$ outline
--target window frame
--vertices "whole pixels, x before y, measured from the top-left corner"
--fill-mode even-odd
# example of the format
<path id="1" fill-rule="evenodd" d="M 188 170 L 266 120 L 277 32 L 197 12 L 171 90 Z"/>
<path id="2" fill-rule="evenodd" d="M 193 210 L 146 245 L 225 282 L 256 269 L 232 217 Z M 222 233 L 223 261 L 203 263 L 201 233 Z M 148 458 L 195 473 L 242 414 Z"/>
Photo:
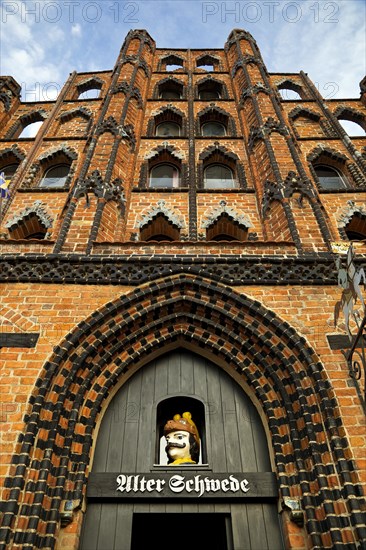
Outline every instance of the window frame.
<path id="1" fill-rule="evenodd" d="M 339 169 L 334 166 L 322 163 L 313 165 L 314 171 L 318 180 L 319 184 L 321 190 L 332 191 L 338 191 L 350 188 L 349 184 L 346 177 L 344 175 Z M 342 184 L 341 186 L 333 187 L 328 187 L 323 184 L 320 178 L 325 176 L 321 176 L 317 173 L 317 169 L 321 169 L 324 168 L 333 172 L 338 176 L 339 180 Z"/>
<path id="2" fill-rule="evenodd" d="M 203 172 L 203 185 L 204 189 L 234 189 L 238 188 L 238 183 L 237 183 L 234 170 L 230 167 L 223 163 L 219 163 L 215 162 L 216 163 L 211 163 L 204 167 Z M 207 186 L 207 181 L 206 172 L 210 169 L 215 167 L 217 167 L 224 168 L 229 171 L 230 171 L 232 177 L 231 180 L 233 184 L 233 185 L 229 187 L 227 186 Z M 217 179 L 219 178 L 214 178 Z"/>
<path id="3" fill-rule="evenodd" d="M 41 179 L 38 186 L 39 188 L 50 189 L 64 189 L 66 185 L 68 177 L 70 174 L 71 165 L 66 163 L 58 163 L 52 165 L 45 169 Z M 61 167 L 66 167 L 68 168 L 68 172 L 65 177 L 63 185 L 47 185 L 43 184 L 44 180 L 47 178 L 47 174 L 51 171 Z"/>
<path id="4" fill-rule="evenodd" d="M 149 188 L 156 189 L 177 189 L 180 187 L 181 181 L 181 172 L 180 170 L 175 164 L 167 162 L 159 162 L 150 168 L 149 173 Z M 172 180 L 172 185 L 164 186 L 162 186 L 152 185 L 153 171 L 162 166 L 168 166 L 174 169 L 176 173 L 176 182 L 174 179 L 174 174 Z"/>

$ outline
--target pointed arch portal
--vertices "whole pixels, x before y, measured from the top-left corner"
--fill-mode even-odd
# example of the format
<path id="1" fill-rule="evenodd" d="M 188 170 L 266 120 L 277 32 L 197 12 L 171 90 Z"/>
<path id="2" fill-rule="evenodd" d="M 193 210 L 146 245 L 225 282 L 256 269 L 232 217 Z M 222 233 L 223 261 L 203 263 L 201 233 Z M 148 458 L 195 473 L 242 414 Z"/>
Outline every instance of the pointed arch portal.
<path id="1" fill-rule="evenodd" d="M 60 514 L 67 502 L 80 507 L 85 499 L 89 470 L 98 424 L 112 397 L 146 365 L 166 353 L 177 348 L 185 348 L 208 360 L 233 378 L 256 405 L 267 431 L 268 442 L 279 486 L 280 501 L 288 497 L 300 497 L 306 528 L 314 548 L 336 547 L 339 541 L 348 540 L 348 548 L 356 548 L 363 535 L 362 492 L 333 391 L 322 364 L 303 338 L 289 325 L 259 303 L 221 284 L 189 274 L 179 274 L 146 284 L 106 305 L 77 326 L 54 351 L 53 355 L 45 365 L 31 398 L 24 431 L 20 436 L 6 488 L 8 492 L 0 540 L 8 544 L 13 542 L 35 548 L 54 547 Z"/>

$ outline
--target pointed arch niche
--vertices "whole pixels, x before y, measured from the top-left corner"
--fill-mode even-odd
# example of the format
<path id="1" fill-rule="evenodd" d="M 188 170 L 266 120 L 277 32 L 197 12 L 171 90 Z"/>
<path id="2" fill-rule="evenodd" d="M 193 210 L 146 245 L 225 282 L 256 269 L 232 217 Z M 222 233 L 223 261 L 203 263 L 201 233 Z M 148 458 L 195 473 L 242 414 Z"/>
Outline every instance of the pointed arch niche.
<path id="1" fill-rule="evenodd" d="M 179 347 L 192 351 L 215 364 L 239 384 L 257 407 L 266 427 L 268 442 L 279 484 L 280 503 L 284 504 L 287 498 L 301 496 L 299 515 L 304 519 L 313 548 L 332 547 L 333 542 L 347 536 L 350 545 L 358 546 L 362 536 L 363 516 L 360 512 L 363 500 L 358 471 L 346 436 L 334 392 L 323 366 L 314 352 L 292 327 L 258 302 L 224 285 L 189 274 L 181 274 L 152 281 L 109 303 L 83 321 L 56 347 L 42 369 L 29 403 L 24 429 L 18 441 L 6 486 L 10 498 L 6 503 L 6 524 L 2 533 L 5 544 L 11 545 L 14 539 L 22 530 L 27 534 L 27 544 L 33 548 L 54 547 L 58 514 L 66 520 L 82 521 L 82 514 L 75 511 L 83 506 L 94 445 L 101 416 L 116 393 L 142 367 L 161 355 Z M 37 495 L 37 506 L 32 507 L 28 499 L 30 494 Z M 139 413 L 150 423 L 150 411 L 139 409 Z M 335 512 L 340 508 L 346 511 L 340 515 Z M 60 434 L 55 426 L 63 428 Z M 52 410 L 52 419 L 47 413 Z"/>

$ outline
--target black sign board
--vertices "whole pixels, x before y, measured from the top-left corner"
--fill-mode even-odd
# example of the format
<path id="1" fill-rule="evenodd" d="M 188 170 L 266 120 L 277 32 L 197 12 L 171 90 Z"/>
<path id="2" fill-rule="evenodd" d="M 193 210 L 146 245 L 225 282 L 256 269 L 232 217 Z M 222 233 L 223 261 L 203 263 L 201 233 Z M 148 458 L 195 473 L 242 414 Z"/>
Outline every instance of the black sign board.
<path id="1" fill-rule="evenodd" d="M 136 499 L 140 500 L 187 499 L 211 500 L 216 499 L 273 500 L 278 498 L 278 488 L 276 475 L 272 472 L 254 473 L 235 473 L 177 472 L 144 473 L 90 473 L 87 488 L 87 500 L 127 500 Z"/>

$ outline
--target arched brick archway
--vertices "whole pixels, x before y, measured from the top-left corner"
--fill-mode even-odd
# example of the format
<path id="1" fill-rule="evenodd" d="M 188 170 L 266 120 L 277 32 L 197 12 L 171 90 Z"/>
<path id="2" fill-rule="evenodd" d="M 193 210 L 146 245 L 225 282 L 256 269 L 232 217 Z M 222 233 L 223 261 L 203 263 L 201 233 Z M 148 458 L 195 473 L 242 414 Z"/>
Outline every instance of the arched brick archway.
<path id="1" fill-rule="evenodd" d="M 61 503 L 65 500 L 79 501 L 85 493 L 88 468 L 96 423 L 110 394 L 151 358 L 179 345 L 191 348 L 212 360 L 242 380 L 262 409 L 271 435 L 273 455 L 280 485 L 281 497 L 301 495 L 307 529 L 313 548 L 358 548 L 363 535 L 362 514 L 363 497 L 331 385 L 325 371 L 314 352 L 292 328 L 259 303 L 224 286 L 203 278 L 182 274 L 161 279 L 145 285 L 107 305 L 79 324 L 55 350 L 53 355 L 45 365 L 30 401 L 30 411 L 25 419 L 26 425 L 20 437 L 6 484 L 8 495 L 2 527 L 2 548 L 12 542 L 31 548 L 54 547 Z"/>

